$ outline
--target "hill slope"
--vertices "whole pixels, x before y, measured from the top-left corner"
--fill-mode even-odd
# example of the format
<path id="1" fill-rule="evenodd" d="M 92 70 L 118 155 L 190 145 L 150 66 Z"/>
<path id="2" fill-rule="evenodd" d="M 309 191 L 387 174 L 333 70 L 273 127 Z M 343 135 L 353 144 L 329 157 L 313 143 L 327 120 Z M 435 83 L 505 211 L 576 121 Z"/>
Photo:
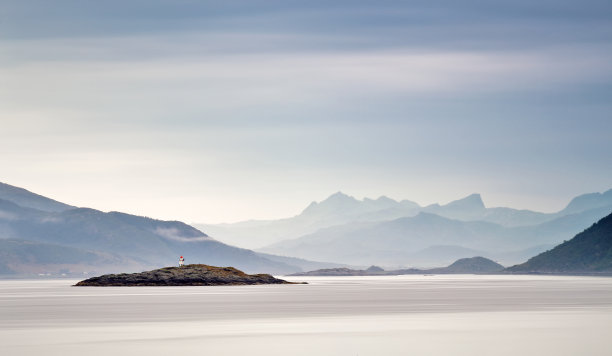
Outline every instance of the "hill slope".
<path id="1" fill-rule="evenodd" d="M 10 192 L 17 192 L 17 201 L 22 202 L 26 196 L 48 204 L 41 207 L 50 210 L 56 209 L 62 211 L 48 211 L 22 206 L 12 200 L 0 199 L 0 240 L 5 248 L 0 255 L 0 273 L 52 273 L 67 269 L 70 265 L 82 272 L 91 270 L 91 266 L 97 266 L 106 271 L 116 271 L 118 265 L 129 271 L 175 264 L 179 255 L 184 255 L 188 262 L 204 262 L 216 265 L 230 265 L 251 272 L 285 273 L 298 271 L 302 269 L 280 261 L 272 261 L 250 250 L 230 246 L 215 240 L 197 229 L 178 221 L 165 221 L 115 212 L 107 213 L 87 208 L 75 208 L 11 186 L 5 185 Z M 82 256 L 80 260 L 75 260 L 75 256 Z"/>
<path id="2" fill-rule="evenodd" d="M 555 273 L 603 272 L 607 272 L 612 271 L 612 214 L 610 214 L 580 233 L 570 240 L 565 242 L 549 251 L 545 252 L 530 259 L 525 263 L 508 268 L 508 272 L 532 272 Z"/>
<path id="3" fill-rule="evenodd" d="M 36 194 L 24 189 L 0 182 L 0 199 L 11 201 L 20 206 L 27 208 L 31 208 L 48 212 L 59 212 L 74 208 L 74 207 L 40 195 Z"/>
<path id="4" fill-rule="evenodd" d="M 29 275 L 52 273 L 56 275 L 61 274 L 71 276 L 96 273 L 100 271 L 119 271 L 127 269 L 139 269 L 143 267 L 142 261 L 138 261 L 113 254 L 81 249 L 72 247 L 35 241 L 8 239 L 0 239 L 0 267 L 0 275 L 14 274 Z"/>

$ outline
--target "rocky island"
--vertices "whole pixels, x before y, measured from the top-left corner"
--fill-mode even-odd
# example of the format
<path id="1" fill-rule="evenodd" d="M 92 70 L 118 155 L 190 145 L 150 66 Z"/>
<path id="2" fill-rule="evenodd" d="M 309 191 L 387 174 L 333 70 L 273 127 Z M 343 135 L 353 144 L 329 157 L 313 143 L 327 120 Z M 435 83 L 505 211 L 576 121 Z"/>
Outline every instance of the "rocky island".
<path id="1" fill-rule="evenodd" d="M 201 264 L 192 264 L 181 267 L 167 267 L 139 273 L 135 273 L 109 274 L 91 278 L 79 282 L 74 286 L 202 286 L 225 285 L 249 285 L 272 284 L 295 284 L 295 283 L 276 278 L 268 274 L 256 274 L 250 275 L 232 267 L 218 267 Z"/>

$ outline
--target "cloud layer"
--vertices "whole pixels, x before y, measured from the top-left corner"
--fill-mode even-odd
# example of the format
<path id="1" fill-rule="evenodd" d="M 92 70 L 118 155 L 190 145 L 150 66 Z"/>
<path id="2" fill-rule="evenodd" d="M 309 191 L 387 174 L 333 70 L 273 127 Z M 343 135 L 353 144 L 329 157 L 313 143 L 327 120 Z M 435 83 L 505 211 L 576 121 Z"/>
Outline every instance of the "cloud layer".
<path id="1" fill-rule="evenodd" d="M 448 201 L 478 190 L 493 201 L 489 204 L 555 210 L 574 194 L 609 189 L 611 168 L 604 164 L 611 150 L 612 8 L 606 1 L 506 2 L 467 1 L 379 2 L 260 1 L 206 2 L 179 1 L 115 2 L 30 2 L 4 1 L 0 9 L 6 16 L 1 25 L 0 84 L 2 128 L 0 135 L 1 164 L 8 168 L 1 179 L 76 204 L 110 210 L 118 209 L 150 216 L 203 222 L 293 215 L 309 202 L 341 189 L 358 196 L 388 195 L 423 202 Z"/>

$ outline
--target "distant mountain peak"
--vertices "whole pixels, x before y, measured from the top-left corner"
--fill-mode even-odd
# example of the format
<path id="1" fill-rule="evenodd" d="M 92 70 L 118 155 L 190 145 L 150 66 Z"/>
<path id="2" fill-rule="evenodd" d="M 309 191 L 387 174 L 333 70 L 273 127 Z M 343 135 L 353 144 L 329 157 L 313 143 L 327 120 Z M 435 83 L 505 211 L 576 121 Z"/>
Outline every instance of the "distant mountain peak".
<path id="1" fill-rule="evenodd" d="M 352 196 L 345 194 L 340 191 L 337 192 L 331 195 L 326 199 L 322 201 L 317 205 L 321 206 L 326 205 L 347 204 L 350 204 L 359 203 L 359 200 L 358 200 Z"/>
<path id="2" fill-rule="evenodd" d="M 429 212 L 454 219 L 463 220 L 476 220 L 480 219 L 485 215 L 487 210 L 481 198 L 480 194 L 475 193 L 458 200 L 453 201 L 445 205 L 433 204 L 425 207 L 423 210 Z"/>
<path id="3" fill-rule="evenodd" d="M 612 189 L 611 189 L 603 193 L 591 193 L 580 195 L 572 199 L 568 204 L 560 213 L 567 214 L 577 213 L 579 212 L 596 207 L 602 207 L 612 205 Z"/>
<path id="4" fill-rule="evenodd" d="M 395 200 L 384 195 L 382 195 L 376 199 L 376 201 L 381 202 L 396 202 Z"/>
<path id="5" fill-rule="evenodd" d="M 353 197 L 345 194 L 340 191 L 338 191 L 319 203 L 313 201 L 301 214 L 319 214 L 324 211 L 333 210 L 331 211 L 342 209 L 348 206 L 358 205 L 359 201 Z"/>
<path id="6" fill-rule="evenodd" d="M 329 196 L 326 200 L 356 200 L 355 198 L 344 193 L 340 191 L 337 192 Z"/>
<path id="7" fill-rule="evenodd" d="M 315 208 L 318 204 L 318 202 L 314 201 L 312 201 L 306 208 L 305 210 L 304 208 L 304 211 Z"/>
<path id="8" fill-rule="evenodd" d="M 371 210 L 382 210 L 386 209 L 400 206 L 400 203 L 395 200 L 383 195 L 375 199 L 368 198 L 364 198 L 362 202 L 364 206 Z"/>
<path id="9" fill-rule="evenodd" d="M 406 200 L 401 200 L 400 203 L 401 204 L 404 206 L 416 208 L 420 208 L 420 205 L 413 201 L 408 200 L 404 199 Z"/>
<path id="10" fill-rule="evenodd" d="M 473 193 L 464 198 L 450 202 L 445 206 L 449 207 L 463 207 L 472 208 L 485 209 L 485 206 L 479 193 Z"/>

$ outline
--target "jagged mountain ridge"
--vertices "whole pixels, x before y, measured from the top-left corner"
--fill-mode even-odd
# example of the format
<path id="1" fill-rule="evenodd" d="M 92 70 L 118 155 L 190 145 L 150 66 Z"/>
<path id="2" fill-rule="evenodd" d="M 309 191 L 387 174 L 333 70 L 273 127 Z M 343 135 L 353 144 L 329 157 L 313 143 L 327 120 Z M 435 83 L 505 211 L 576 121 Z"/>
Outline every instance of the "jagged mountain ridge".
<path id="1" fill-rule="evenodd" d="M 377 199 L 366 199 L 360 201 L 339 191 L 322 202 L 313 202 L 298 215 L 294 217 L 276 220 L 252 220 L 230 224 L 193 224 L 197 227 L 209 232 L 212 237 L 219 238 L 224 242 L 250 248 L 260 247 L 290 238 L 295 238 L 316 231 L 321 228 L 357 221 L 373 221 L 378 220 L 377 214 L 384 214 L 383 218 L 390 214 L 394 216 L 402 216 L 419 205 L 409 201 L 397 202 L 384 196 Z M 415 209 L 414 214 L 418 213 Z"/>
<path id="2" fill-rule="evenodd" d="M 462 199 L 456 200 L 444 205 L 434 204 L 423 207 L 409 200 L 397 201 L 384 196 L 377 199 L 367 199 L 359 200 L 340 192 L 336 193 L 319 203 L 313 202 L 301 213 L 294 217 L 276 220 L 256 221 L 248 221 L 231 224 L 195 224 L 195 226 L 204 229 L 217 239 L 232 244 L 252 248 L 261 248 L 285 240 L 293 239 L 314 233 L 321 229 L 350 223 L 379 222 L 414 216 L 421 212 L 427 212 L 451 219 L 465 221 L 481 221 L 493 223 L 506 227 L 532 226 L 548 222 L 560 217 L 590 209 L 612 205 L 612 189 L 604 193 L 587 194 L 576 197 L 562 210 L 556 213 L 545 213 L 501 207 L 487 208 L 479 194 L 472 194 Z"/>
<path id="3" fill-rule="evenodd" d="M 401 218 L 390 221 L 350 224 L 330 227 L 299 238 L 280 242 L 260 250 L 265 252 L 311 259 L 315 257 L 347 264 L 360 265 L 371 263 L 379 265 L 394 266 L 403 265 L 429 267 L 449 263 L 458 258 L 476 254 L 496 260 L 507 265 L 518 263 L 571 237 L 593 222 L 612 211 L 612 206 L 588 210 L 580 213 L 560 217 L 542 224 L 525 227 L 505 227 L 492 223 L 480 221 L 460 221 L 429 213 L 420 213 L 416 216 Z"/>

